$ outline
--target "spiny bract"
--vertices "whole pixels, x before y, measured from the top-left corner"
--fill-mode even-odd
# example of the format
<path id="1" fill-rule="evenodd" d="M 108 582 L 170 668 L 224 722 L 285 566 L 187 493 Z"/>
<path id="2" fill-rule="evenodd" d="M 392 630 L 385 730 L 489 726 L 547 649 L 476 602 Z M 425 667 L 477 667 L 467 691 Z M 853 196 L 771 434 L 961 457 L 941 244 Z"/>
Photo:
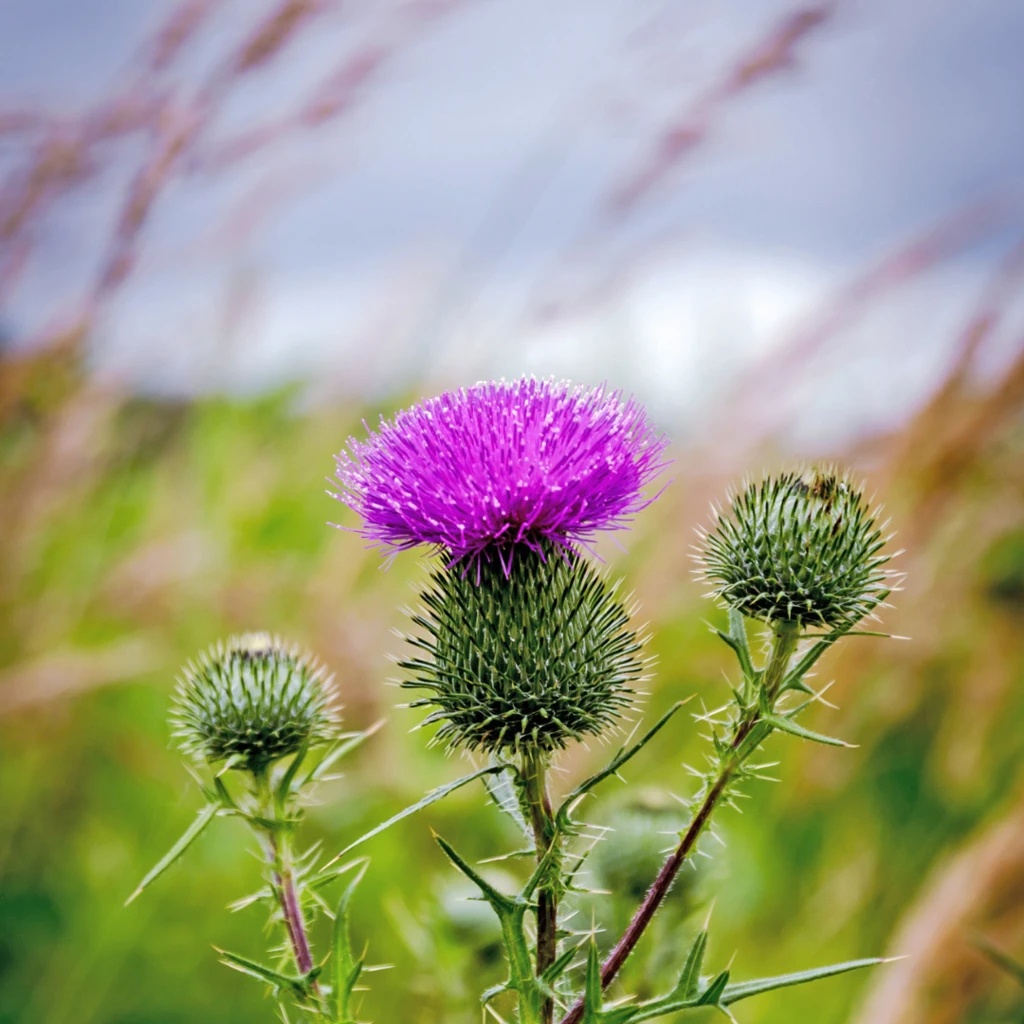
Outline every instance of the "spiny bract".
<path id="1" fill-rule="evenodd" d="M 422 632 L 408 641 L 422 653 L 399 664 L 414 676 L 402 685 L 432 691 L 412 705 L 434 707 L 426 722 L 441 722 L 437 738 L 451 745 L 496 752 L 552 752 L 571 741 L 613 726 L 629 703 L 633 685 L 643 677 L 645 668 L 639 636 L 629 628 L 629 613 L 611 586 L 582 559 L 550 545 L 540 552 L 522 551 L 512 564 L 508 578 L 497 563 L 482 563 L 478 583 L 455 566 L 436 571 L 422 597 L 424 613 L 413 617 Z"/>
<path id="2" fill-rule="evenodd" d="M 325 669 L 295 646 L 262 632 L 230 638 L 186 665 L 178 682 L 171 722 L 181 748 L 195 759 L 213 764 L 231 759 L 233 766 L 259 774 L 277 760 L 329 738 L 337 722 L 330 708 L 331 685 Z"/>
<path id="3" fill-rule="evenodd" d="M 893 575 L 885 568 L 890 556 L 880 553 L 887 539 L 859 489 L 848 478 L 828 469 L 785 474 L 750 485 L 731 501 L 729 510 L 718 514 L 710 532 L 703 534 L 703 551 L 698 559 L 704 579 L 713 584 L 713 592 L 725 604 L 749 616 L 769 623 L 786 621 L 846 630 L 873 611 L 889 594 Z"/>

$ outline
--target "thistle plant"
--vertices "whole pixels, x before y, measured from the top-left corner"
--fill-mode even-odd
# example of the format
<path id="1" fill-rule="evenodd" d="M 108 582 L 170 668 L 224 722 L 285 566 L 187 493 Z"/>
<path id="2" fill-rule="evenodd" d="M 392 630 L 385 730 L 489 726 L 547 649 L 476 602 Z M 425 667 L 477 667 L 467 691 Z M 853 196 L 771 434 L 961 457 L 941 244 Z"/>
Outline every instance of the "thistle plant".
<path id="1" fill-rule="evenodd" d="M 324 873 L 316 846 L 300 853 L 295 844 L 304 809 L 316 784 L 326 779 L 332 766 L 367 735 L 340 733 L 331 680 L 324 667 L 300 649 L 266 633 L 250 633 L 218 644 L 186 665 L 180 677 L 171 718 L 175 738 L 207 802 L 191 826 L 128 898 L 129 903 L 179 858 L 216 817 L 240 817 L 257 837 L 265 864 L 265 888 L 232 904 L 234 910 L 261 902 L 269 907 L 273 931 L 283 933 L 283 943 L 272 950 L 269 965 L 233 952 L 219 950 L 223 963 L 266 984 L 275 997 L 282 1020 L 300 1019 L 321 1024 L 354 1024 L 353 993 L 364 964 L 354 955 L 348 929 L 348 903 L 361 873 L 357 862 Z M 322 911 L 334 919 L 332 946 L 325 960 L 315 959 L 310 936 L 311 921 Z M 334 909 L 327 904 L 322 890 L 347 871 L 354 875 Z"/>
<path id="2" fill-rule="evenodd" d="M 489 765 L 434 793 L 397 818 L 482 775 L 497 805 L 523 829 L 534 866 L 518 892 L 501 892 L 441 837 L 437 840 L 453 864 L 474 882 L 501 922 L 509 971 L 507 982 L 483 994 L 485 1005 L 510 992 L 520 1024 L 629 1024 L 711 1005 L 732 1018 L 731 1004 L 760 992 L 878 963 L 873 958 L 755 982 L 730 983 L 728 969 L 706 979 L 701 973 L 708 931 L 700 931 L 674 987 L 662 997 L 607 1006 L 604 995 L 639 942 L 720 808 L 734 803 L 742 786 L 763 772 L 752 757 L 776 730 L 834 746 L 846 744 L 811 731 L 796 719 L 819 698 L 805 680 L 822 654 L 883 602 L 891 587 L 881 528 L 853 481 L 829 470 L 775 477 L 743 491 L 703 537 L 702 572 L 728 611 L 729 629 L 718 633 L 737 657 L 740 678 L 726 707 L 699 717 L 709 731 L 710 753 L 680 838 L 605 960 L 600 962 L 592 928 L 575 932 L 561 911 L 566 893 L 581 890 L 594 832 L 576 815 L 585 797 L 647 745 L 679 709 L 673 708 L 638 740 L 618 749 L 607 765 L 556 802 L 547 785 L 553 758 L 570 743 L 611 736 L 620 725 L 646 672 L 642 633 L 630 626 L 630 608 L 585 555 L 599 531 L 619 528 L 653 499 L 643 492 L 664 466 L 664 446 L 637 405 L 602 391 L 529 379 L 481 385 L 441 396 L 400 413 L 366 440 L 353 440 L 337 460 L 338 497 L 363 517 L 362 534 L 391 553 L 424 544 L 441 556 L 414 616 L 403 686 L 427 691 L 412 707 L 427 707 L 436 742 L 488 754 Z M 770 641 L 766 660 L 756 665 L 747 636 L 746 617 L 763 623 Z"/>
<path id="3" fill-rule="evenodd" d="M 846 637 L 885 635 L 862 627 L 883 605 L 894 584 L 883 524 L 852 478 L 831 468 L 784 473 L 744 487 L 700 534 L 697 571 L 727 615 L 718 634 L 737 662 L 724 706 L 694 716 L 707 733 L 707 755 L 667 856 L 644 868 L 651 884 L 640 891 L 607 854 L 589 860 L 604 832 L 580 816 L 588 798 L 674 723 L 680 703 L 644 730 L 636 725 L 603 766 L 565 793 L 555 793 L 552 773 L 560 754 L 575 744 L 607 744 L 639 715 L 638 698 L 652 668 L 632 603 L 592 556 L 591 546 L 603 531 L 622 529 L 658 495 L 651 490 L 664 467 L 666 444 L 638 405 L 616 393 L 529 378 L 453 391 L 404 410 L 336 456 L 336 485 L 329 493 L 360 516 L 359 532 L 388 556 L 422 546 L 433 563 L 407 631 L 401 679 L 434 743 L 478 760 L 478 766 L 358 837 L 325 864 L 291 845 L 309 789 L 362 735 L 339 736 L 323 672 L 298 652 L 262 635 L 235 640 L 185 668 L 172 718 L 182 751 L 205 768 L 200 781 L 209 803 L 190 830 L 139 888 L 149 883 L 218 815 L 240 815 L 260 838 L 268 864 L 268 886 L 252 899 L 268 901 L 287 942 L 269 966 L 228 953 L 225 962 L 266 982 L 279 999 L 312 1021 L 352 1024 L 352 991 L 362 968 L 347 935 L 348 886 L 335 913 L 333 949 L 319 962 L 310 949 L 306 916 L 326 909 L 321 890 L 357 862 L 341 863 L 351 850 L 476 779 L 522 834 L 523 848 L 491 858 L 523 861 L 519 883 L 495 883 L 441 836 L 436 843 L 497 916 L 507 969 L 506 981 L 480 995 L 487 1014 L 528 1024 L 631 1024 L 712 1008 L 735 1022 L 734 1005 L 757 994 L 882 963 L 866 958 L 753 981 L 733 981 L 729 969 L 705 973 L 709 926 L 700 929 L 661 995 L 608 991 L 642 940 L 656 936 L 655 916 L 723 811 L 764 775 L 763 744 L 774 734 L 841 747 L 849 744 L 809 729 L 804 718 L 822 696 L 809 682 L 820 657 Z M 594 877 L 612 890 L 615 923 L 629 920 L 601 956 L 596 939 L 607 904 L 587 888 Z M 749 629 L 763 631 L 764 655 L 754 655 Z M 688 890 L 676 889 L 678 914 L 690 909 Z M 662 941 L 658 977 L 671 950 Z M 583 905 L 594 915 L 586 922 L 575 911 Z"/>

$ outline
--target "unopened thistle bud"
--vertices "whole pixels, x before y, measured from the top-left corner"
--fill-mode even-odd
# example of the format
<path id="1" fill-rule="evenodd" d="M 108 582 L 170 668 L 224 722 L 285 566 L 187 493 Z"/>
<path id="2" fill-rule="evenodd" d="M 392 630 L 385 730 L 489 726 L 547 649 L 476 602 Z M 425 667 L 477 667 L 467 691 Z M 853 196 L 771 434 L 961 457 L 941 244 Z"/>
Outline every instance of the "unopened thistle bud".
<path id="1" fill-rule="evenodd" d="M 829 469 L 783 474 L 746 487 L 717 518 L 710 531 L 703 535 L 703 551 L 699 558 L 703 578 L 713 584 L 713 592 L 725 605 L 770 624 L 783 621 L 846 630 L 870 613 L 889 595 L 893 574 L 885 568 L 890 555 L 880 553 L 887 539 L 859 489 L 847 478 Z"/>
<path id="2" fill-rule="evenodd" d="M 425 721 L 441 723 L 437 738 L 451 745 L 504 753 L 531 751 L 547 753 L 564 747 L 569 741 L 598 733 L 613 725 L 628 705 L 633 687 L 645 674 L 639 635 L 629 628 L 629 613 L 612 587 L 582 559 L 550 544 L 540 551 L 522 550 L 509 568 L 509 576 L 498 562 L 481 562 L 479 582 L 456 566 L 436 571 L 422 597 L 424 612 L 414 618 L 422 633 L 409 641 L 421 654 L 400 664 L 413 675 L 402 685 L 432 691 L 412 705 L 435 708 Z"/>
<path id="3" fill-rule="evenodd" d="M 642 900 L 663 864 L 674 837 L 678 836 L 681 814 L 678 802 L 666 794 L 641 792 L 636 798 L 615 810 L 609 821 L 608 830 L 596 844 L 588 862 L 598 888 L 623 897 L 634 904 Z M 694 904 L 697 874 L 695 870 L 686 872 L 673 885 L 668 897 L 670 903 L 690 905 Z"/>
<path id="4" fill-rule="evenodd" d="M 254 633 L 232 638 L 225 644 L 219 644 L 185 667 L 179 680 L 171 719 L 181 750 L 197 760 L 215 764 L 231 759 L 234 766 L 258 774 L 278 759 L 298 752 L 302 748 L 328 739 L 335 725 L 335 717 L 330 708 L 331 684 L 325 669 L 298 648 L 265 633 Z"/>

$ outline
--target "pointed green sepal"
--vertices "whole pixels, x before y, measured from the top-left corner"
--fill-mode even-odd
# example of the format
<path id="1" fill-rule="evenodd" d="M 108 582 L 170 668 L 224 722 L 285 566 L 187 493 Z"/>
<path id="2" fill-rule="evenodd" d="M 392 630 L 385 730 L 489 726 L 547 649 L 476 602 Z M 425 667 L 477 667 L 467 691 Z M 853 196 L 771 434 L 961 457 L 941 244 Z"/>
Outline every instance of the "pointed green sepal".
<path id="1" fill-rule="evenodd" d="M 580 947 L 577 945 L 564 950 L 548 968 L 544 972 L 541 978 L 545 985 L 549 986 L 553 985 L 556 980 L 561 977 L 570 966 L 572 962 L 579 952 Z"/>
<path id="2" fill-rule="evenodd" d="M 588 949 L 584 994 L 583 1024 L 599 1024 L 603 998 L 599 956 L 595 940 L 591 939 Z"/>
<path id="3" fill-rule="evenodd" d="M 716 634 L 734 651 L 745 681 L 749 684 L 755 684 L 760 673 L 753 665 L 749 645 L 744 616 L 734 608 L 730 608 L 728 612 L 729 622 L 729 629 L 728 633 L 715 629 Z M 749 690 L 749 686 L 744 688 L 745 692 Z"/>
<path id="4" fill-rule="evenodd" d="M 834 643 L 845 635 L 843 631 L 835 631 L 822 638 L 810 648 L 784 678 L 779 691 L 781 693 L 791 689 L 800 689 L 804 678 L 822 656 Z"/>
<path id="5" fill-rule="evenodd" d="M 309 750 L 309 737 L 306 737 L 288 765 L 287 769 L 282 774 L 276 789 L 275 797 L 280 808 L 284 808 L 291 793 L 293 784 L 299 769 L 306 757 Z"/>
<path id="6" fill-rule="evenodd" d="M 524 817 L 513 781 L 512 768 L 492 757 L 491 764 L 499 770 L 494 775 L 484 778 L 484 784 L 491 798 L 499 809 L 512 820 L 525 837 L 532 842 L 534 837 L 531 827 Z M 532 848 L 526 852 L 534 853 Z"/>

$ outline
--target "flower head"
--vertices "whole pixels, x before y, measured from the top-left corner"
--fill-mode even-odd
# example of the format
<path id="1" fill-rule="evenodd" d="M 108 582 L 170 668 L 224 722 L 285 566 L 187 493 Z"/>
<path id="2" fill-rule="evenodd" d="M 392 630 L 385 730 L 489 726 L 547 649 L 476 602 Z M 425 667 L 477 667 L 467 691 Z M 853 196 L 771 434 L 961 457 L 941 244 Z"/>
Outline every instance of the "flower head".
<path id="1" fill-rule="evenodd" d="M 236 766 L 258 774 L 276 760 L 297 752 L 305 746 L 329 739 L 336 721 L 330 707 L 331 685 L 325 669 L 298 649 L 264 633 L 253 633 L 231 638 L 226 644 L 219 644 L 184 667 L 177 689 L 172 721 L 180 746 L 188 755 L 212 765 L 232 758 Z"/>
<path id="2" fill-rule="evenodd" d="M 652 430 L 641 407 L 633 401 L 622 402 L 618 394 L 525 377 L 513 382 L 482 383 L 435 397 L 398 413 L 366 441 L 350 440 L 347 450 L 337 457 L 338 498 L 363 517 L 362 535 L 396 551 L 424 544 L 446 549 L 452 562 L 496 555 L 507 573 L 513 549 L 521 545 L 538 550 L 542 541 L 566 548 L 590 542 L 598 531 L 619 528 L 648 503 L 641 490 L 661 470 L 665 441 Z"/>
<path id="3" fill-rule="evenodd" d="M 442 723 L 437 736 L 451 745 L 495 753 L 533 751 L 549 753 L 587 735 L 598 734 L 614 724 L 628 705 L 634 685 L 644 677 L 646 662 L 642 655 L 642 638 L 629 628 L 629 613 L 612 586 L 583 559 L 571 553 L 552 551 L 548 545 L 541 553 L 526 549 L 514 560 L 507 578 L 498 562 L 481 562 L 479 582 L 470 581 L 456 566 L 437 570 L 422 597 L 424 612 L 413 618 L 422 632 L 409 640 L 418 655 L 400 663 L 411 675 L 402 685 L 431 692 L 412 705 L 433 707 L 426 721 Z"/>
<path id="4" fill-rule="evenodd" d="M 873 611 L 890 593 L 893 574 L 885 568 L 890 556 L 881 552 L 886 540 L 872 510 L 850 478 L 828 469 L 786 474 L 748 486 L 730 502 L 729 510 L 717 513 L 713 528 L 703 536 L 702 573 L 722 602 L 748 616 L 768 622 L 788 621 L 845 630 Z"/>

